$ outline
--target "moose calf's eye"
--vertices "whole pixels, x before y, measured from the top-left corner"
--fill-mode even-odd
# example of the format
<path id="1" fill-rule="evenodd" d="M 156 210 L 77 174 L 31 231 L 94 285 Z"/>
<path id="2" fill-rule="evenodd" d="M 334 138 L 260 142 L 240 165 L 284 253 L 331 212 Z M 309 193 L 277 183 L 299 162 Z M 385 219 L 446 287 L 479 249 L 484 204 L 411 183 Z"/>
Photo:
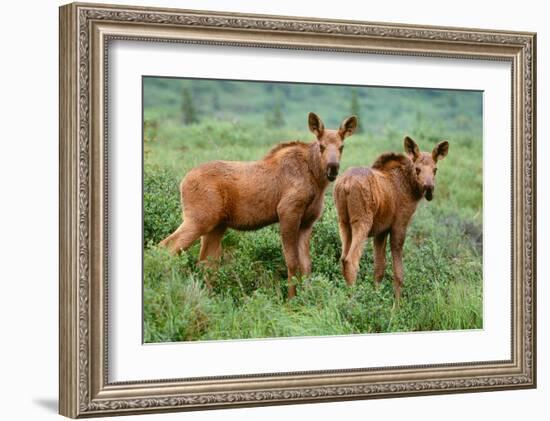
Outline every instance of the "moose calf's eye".
<path id="1" fill-rule="evenodd" d="M 419 175 L 421 171 L 421 169 L 417 167 L 416 169 L 415 167 L 416 174 Z"/>
<path id="2" fill-rule="evenodd" d="M 320 151 L 323 152 L 324 152 L 324 151 L 326 147 L 324 145 L 320 145 Z"/>

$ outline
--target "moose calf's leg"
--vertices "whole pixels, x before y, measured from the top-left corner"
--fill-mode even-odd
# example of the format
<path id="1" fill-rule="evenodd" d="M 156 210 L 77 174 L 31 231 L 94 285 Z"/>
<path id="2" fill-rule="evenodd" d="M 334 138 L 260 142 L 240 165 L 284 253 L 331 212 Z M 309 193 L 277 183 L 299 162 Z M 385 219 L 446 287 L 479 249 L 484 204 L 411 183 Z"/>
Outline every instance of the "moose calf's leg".
<path id="1" fill-rule="evenodd" d="M 162 241 L 161 241 L 160 245 L 168 248 L 172 254 L 176 254 L 183 250 L 188 248 L 200 237 L 202 233 L 200 228 L 194 222 L 190 220 L 185 220 L 175 232 Z"/>
<path id="2" fill-rule="evenodd" d="M 344 277 L 348 285 L 352 285 L 356 282 L 357 273 L 359 269 L 359 264 L 370 227 L 370 224 L 360 223 L 352 224 L 352 241 L 348 252 L 343 262 L 343 267 Z"/>
<path id="3" fill-rule="evenodd" d="M 201 237 L 201 247 L 199 255 L 199 262 L 203 264 L 207 267 L 213 268 L 216 267 L 217 262 L 221 256 L 221 242 L 226 229 L 224 226 L 219 226 Z M 207 273 L 204 280 L 208 287 L 211 287 L 211 283 L 209 278 L 209 274 Z"/>
<path id="4" fill-rule="evenodd" d="M 378 235 L 374 237 L 374 272 L 375 286 L 378 287 L 382 281 L 384 276 L 386 264 L 386 251 L 387 233 L 383 233 Z"/>
<path id="5" fill-rule="evenodd" d="M 297 233 L 292 233 L 287 231 L 286 233 L 282 232 L 283 249 L 284 253 L 285 261 L 287 266 L 288 282 L 288 298 L 292 298 L 296 296 L 296 287 L 294 277 L 299 275 L 299 262 L 298 241 L 298 237 Z"/>
<path id="6" fill-rule="evenodd" d="M 301 228 L 299 232 L 298 249 L 299 247 L 299 262 L 300 270 L 301 274 L 307 276 L 311 274 L 311 268 L 310 245 L 310 241 L 312 230 L 312 226 L 304 228 Z"/>
<path id="7" fill-rule="evenodd" d="M 174 241 L 175 239 L 179 234 L 183 228 L 183 222 L 174 232 L 160 242 L 159 245 L 163 247 L 169 247 L 170 243 Z"/>
<path id="8" fill-rule="evenodd" d="M 213 263 L 221 257 L 221 242 L 226 229 L 224 226 L 220 226 L 215 228 L 211 231 L 201 237 L 201 247 L 199 257 L 199 261 L 203 261 L 208 264 Z"/>
<path id="9" fill-rule="evenodd" d="M 391 237 L 391 249 L 393 265 L 393 282 L 395 298 L 397 303 L 400 301 L 401 295 L 401 290 L 403 282 L 403 274 L 402 251 L 405 237 L 403 233 L 398 232 L 396 233 L 392 232 Z"/>
<path id="10" fill-rule="evenodd" d="M 350 224 L 347 222 L 339 221 L 339 231 L 342 244 L 342 250 L 341 254 L 340 261 L 343 266 L 344 260 L 348 253 L 350 248 L 352 239 L 351 228 Z"/>
<path id="11" fill-rule="evenodd" d="M 283 205 L 278 209 L 282 242 L 285 260 L 287 267 L 289 288 L 288 289 L 288 299 L 293 298 L 296 294 L 296 285 L 293 284 L 293 278 L 297 275 L 300 262 L 299 248 L 298 244 L 299 240 L 299 230 L 302 214 L 293 209 L 289 209 Z"/>

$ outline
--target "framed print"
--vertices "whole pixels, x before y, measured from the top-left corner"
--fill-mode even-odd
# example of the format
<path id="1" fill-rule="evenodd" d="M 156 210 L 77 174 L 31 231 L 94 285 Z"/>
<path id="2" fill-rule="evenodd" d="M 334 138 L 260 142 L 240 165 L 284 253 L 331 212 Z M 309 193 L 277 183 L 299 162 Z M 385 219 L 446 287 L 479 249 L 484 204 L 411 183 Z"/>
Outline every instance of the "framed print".
<path id="1" fill-rule="evenodd" d="M 536 386 L 536 208 L 535 151 L 536 35 L 531 33 L 376 23 L 73 3 L 60 8 L 60 413 L 69 417 L 97 416 L 527 388 Z"/>

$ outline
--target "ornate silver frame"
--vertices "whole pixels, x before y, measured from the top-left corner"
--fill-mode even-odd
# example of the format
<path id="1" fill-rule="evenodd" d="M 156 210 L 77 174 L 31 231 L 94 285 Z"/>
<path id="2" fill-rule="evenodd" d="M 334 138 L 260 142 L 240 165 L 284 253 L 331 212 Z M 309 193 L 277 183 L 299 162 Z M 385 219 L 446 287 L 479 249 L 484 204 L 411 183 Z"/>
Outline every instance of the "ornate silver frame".
<path id="1" fill-rule="evenodd" d="M 535 327 L 536 305 L 536 167 L 535 130 L 536 34 L 531 33 L 312 19 L 304 18 L 73 3 L 60 8 L 60 333 L 60 397 L 59 410 L 62 415 L 76 417 L 282 404 L 525 388 L 536 386 L 536 342 Z M 229 45 L 424 56 L 471 58 L 509 61 L 512 65 L 512 163 L 513 167 L 512 194 L 512 359 L 505 361 L 470 362 L 462 364 L 346 370 L 209 378 L 185 381 L 164 379 L 123 384 L 109 384 L 106 379 L 106 256 L 105 233 L 107 196 L 105 186 L 105 91 L 106 53 L 109 40 L 116 38 Z"/>

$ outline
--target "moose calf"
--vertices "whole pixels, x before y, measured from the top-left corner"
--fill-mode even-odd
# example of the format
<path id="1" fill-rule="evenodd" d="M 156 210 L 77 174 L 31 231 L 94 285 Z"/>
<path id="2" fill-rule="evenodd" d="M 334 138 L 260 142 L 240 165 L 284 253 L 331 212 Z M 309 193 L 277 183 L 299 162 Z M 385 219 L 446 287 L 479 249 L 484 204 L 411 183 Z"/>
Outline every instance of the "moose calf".
<path id="1" fill-rule="evenodd" d="M 334 181 L 337 175 L 345 138 L 353 134 L 358 124 L 355 115 L 345 119 L 337 130 L 325 129 L 323 122 L 316 114 L 310 113 L 308 117 L 309 129 L 317 139 L 310 143 L 295 141 L 277 145 L 261 160 L 250 162 L 216 161 L 203 164 L 189 171 L 180 184 L 181 201 L 183 209 L 183 222 L 177 230 L 160 243 L 175 253 L 188 248 L 201 237 L 200 261 L 205 261 L 209 258 L 218 259 L 221 254 L 221 240 L 227 228 L 242 230 L 254 230 L 279 222 L 289 282 L 288 297 L 296 295 L 296 288 L 292 283 L 292 278 L 297 275 L 308 275 L 311 271 L 310 249 L 309 245 L 313 224 L 322 214 L 325 191 L 330 181 Z"/>
<path id="2" fill-rule="evenodd" d="M 335 182 L 334 195 L 339 223 L 339 229 L 342 245 L 341 264 L 346 282 L 350 285 L 355 283 L 360 260 L 367 237 L 374 237 L 374 248 L 375 284 L 379 285 L 384 276 L 386 261 L 385 253 L 387 236 L 390 235 L 390 244 L 393 262 L 393 283 L 396 302 L 400 301 L 403 278 L 402 252 L 407 228 L 419 202 L 424 196 L 429 202 L 433 198 L 437 162 L 447 155 L 450 144 L 446 141 L 439 142 L 431 153 L 419 151 L 417 144 L 409 137 L 405 137 L 404 146 L 407 156 L 401 154 L 389 153 L 381 154 L 370 168 L 350 168 Z"/>

